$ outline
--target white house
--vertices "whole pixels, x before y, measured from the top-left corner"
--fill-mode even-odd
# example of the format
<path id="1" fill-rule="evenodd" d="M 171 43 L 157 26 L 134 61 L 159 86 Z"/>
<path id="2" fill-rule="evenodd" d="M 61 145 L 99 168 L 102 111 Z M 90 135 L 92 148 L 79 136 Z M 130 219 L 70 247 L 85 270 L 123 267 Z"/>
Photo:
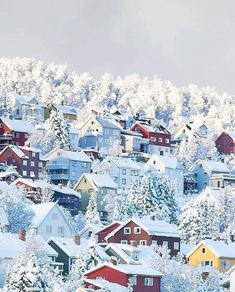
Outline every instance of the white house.
<path id="1" fill-rule="evenodd" d="M 193 173 L 197 185 L 196 186 L 197 190 L 200 191 L 207 187 L 207 186 L 211 185 L 211 181 L 212 175 L 219 174 L 229 174 L 230 172 L 229 166 L 227 164 L 220 162 L 209 160 L 197 160 L 189 169 L 189 171 Z"/>
<path id="2" fill-rule="evenodd" d="M 169 183 L 170 187 L 175 189 L 177 195 L 182 195 L 183 193 L 184 183 L 183 168 L 181 164 L 179 162 L 176 157 L 172 156 L 164 155 L 153 154 L 150 158 L 145 165 L 144 168 L 145 171 L 150 170 L 152 170 L 166 177 Z"/>
<path id="3" fill-rule="evenodd" d="M 99 167 L 99 172 L 102 173 L 106 173 L 110 175 L 113 179 L 115 183 L 119 186 L 119 188 L 127 192 L 131 184 L 132 179 L 133 180 L 137 181 L 138 186 L 143 175 L 143 173 L 140 166 L 130 158 L 118 157 L 113 157 L 107 156 L 101 163 Z"/>
<path id="4" fill-rule="evenodd" d="M 48 202 L 48 203 L 37 204 L 30 206 L 35 215 L 29 228 L 28 232 L 32 234 L 37 234 L 46 240 L 51 236 L 62 237 L 72 237 L 75 232 L 74 228 L 72 226 L 69 222 L 64 213 L 57 203 Z"/>

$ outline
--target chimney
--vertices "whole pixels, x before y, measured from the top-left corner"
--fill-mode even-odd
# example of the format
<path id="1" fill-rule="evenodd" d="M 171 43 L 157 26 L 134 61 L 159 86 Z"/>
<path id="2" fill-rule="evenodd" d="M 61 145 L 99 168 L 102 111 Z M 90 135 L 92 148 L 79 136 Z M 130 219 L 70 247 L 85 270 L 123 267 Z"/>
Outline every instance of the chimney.
<path id="1" fill-rule="evenodd" d="M 80 236 L 78 235 L 74 235 L 74 239 L 73 237 L 74 242 L 76 245 L 80 245 Z"/>
<path id="2" fill-rule="evenodd" d="M 111 256 L 110 261 L 110 263 L 116 266 L 117 264 L 117 258 L 115 256 Z"/>
<path id="3" fill-rule="evenodd" d="M 230 238 L 231 242 L 234 242 L 235 241 L 235 237 L 234 234 L 230 234 Z"/>
<path id="4" fill-rule="evenodd" d="M 25 230 L 21 230 L 18 234 L 18 238 L 23 241 L 25 241 L 26 233 L 26 231 Z"/>
<path id="5" fill-rule="evenodd" d="M 130 245 L 134 247 L 137 247 L 138 246 L 138 242 L 135 240 L 130 240 Z"/>

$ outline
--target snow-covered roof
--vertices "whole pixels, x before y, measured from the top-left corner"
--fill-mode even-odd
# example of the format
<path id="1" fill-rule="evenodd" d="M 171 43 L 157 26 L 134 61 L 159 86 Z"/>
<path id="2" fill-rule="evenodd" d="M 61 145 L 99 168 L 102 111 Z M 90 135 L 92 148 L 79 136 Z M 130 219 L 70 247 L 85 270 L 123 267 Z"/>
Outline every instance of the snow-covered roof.
<path id="1" fill-rule="evenodd" d="M 73 151 L 61 149 L 58 147 L 56 147 L 44 156 L 44 159 L 51 159 L 55 158 L 54 155 L 56 153 L 59 151 L 60 152 L 60 156 L 55 156 L 58 157 L 65 157 L 69 159 L 69 160 L 80 161 L 87 162 L 91 162 L 91 159 L 82 151 Z"/>
<path id="2" fill-rule="evenodd" d="M 113 292 L 128 292 L 128 288 L 124 286 L 120 285 L 116 283 L 113 283 L 103 279 L 89 279 L 85 278 L 84 281 L 84 282 L 95 286 L 96 287 L 100 287 L 98 288 L 103 289 L 108 288 L 108 291 Z"/>
<path id="3" fill-rule="evenodd" d="M 141 133 L 136 132 L 129 129 L 123 129 L 121 130 L 121 134 L 122 134 L 130 136 L 134 136 L 140 138 L 143 136 Z"/>
<path id="4" fill-rule="evenodd" d="M 180 253 L 184 255 L 187 255 L 190 251 L 194 249 L 195 245 L 196 244 L 190 244 L 180 243 Z"/>
<path id="5" fill-rule="evenodd" d="M 77 113 L 75 108 L 71 106 L 65 105 L 63 105 L 53 104 L 55 108 L 59 111 L 60 111 L 65 114 L 76 115 Z"/>
<path id="6" fill-rule="evenodd" d="M 235 139 L 235 132 L 234 131 L 230 131 L 226 133 L 233 139 L 234 141 Z"/>
<path id="7" fill-rule="evenodd" d="M 28 105 L 27 97 L 22 95 L 16 94 L 14 94 L 15 101 L 16 99 L 19 103 L 24 105 Z"/>
<path id="8" fill-rule="evenodd" d="M 105 237 L 106 240 L 111 237 L 113 236 L 126 225 L 130 222 L 132 221 L 143 229 L 150 235 L 162 236 L 171 237 L 179 237 L 179 233 L 177 228 L 173 225 L 170 224 L 165 221 L 161 220 L 153 220 L 146 218 L 136 219 L 138 218 L 131 218 L 122 223 L 122 224 L 110 233 Z"/>
<path id="9" fill-rule="evenodd" d="M 155 166 L 157 168 L 158 163 L 159 163 L 163 164 L 165 168 L 176 169 L 183 169 L 182 165 L 181 165 L 176 157 L 168 155 L 163 155 L 153 154 L 150 158 L 148 162 L 147 161 L 146 166 L 150 166 L 148 165 Z M 156 161 L 156 164 L 152 164 L 152 161 Z"/>
<path id="10" fill-rule="evenodd" d="M 3 172 L 0 172 L 0 178 L 5 178 L 9 176 L 14 175 L 18 177 L 22 177 L 21 176 L 15 169 L 14 169 L 7 171 L 7 170 Z"/>
<path id="11" fill-rule="evenodd" d="M 23 151 L 19 149 L 19 147 L 12 145 L 10 145 L 6 146 L 0 153 L 0 157 L 2 153 L 8 148 L 9 148 L 20 158 L 29 158 Z"/>
<path id="12" fill-rule="evenodd" d="M 206 200 L 212 203 L 219 203 L 219 200 L 223 197 L 224 189 L 211 187 L 207 186 L 206 189 L 201 192 L 197 197 L 193 199 L 194 203 L 198 204 L 199 205 Z"/>
<path id="13" fill-rule="evenodd" d="M 102 166 L 106 162 L 111 161 L 119 168 L 128 168 L 134 170 L 139 170 L 141 169 L 139 165 L 130 158 L 124 158 L 112 157 L 108 156 L 102 161 L 100 166 Z"/>
<path id="14" fill-rule="evenodd" d="M 110 243 L 105 247 L 105 249 L 106 253 L 109 249 L 112 249 L 115 253 L 116 254 L 125 261 L 126 264 L 141 264 L 139 260 L 136 260 L 131 257 L 131 255 L 127 255 L 129 254 L 127 252 L 131 253 L 136 252 L 140 252 L 140 250 L 138 248 L 128 244 Z"/>
<path id="15" fill-rule="evenodd" d="M 47 203 L 43 203 L 39 204 L 31 205 L 30 206 L 32 210 L 35 214 L 32 220 L 31 226 L 29 227 L 36 228 L 39 226 L 49 213 L 54 207 L 57 203 L 55 202 L 49 202 Z"/>
<path id="16" fill-rule="evenodd" d="M 160 133 L 170 134 L 166 129 L 166 128 L 161 125 L 156 124 L 156 125 L 147 124 L 147 123 L 139 121 L 136 121 L 134 125 L 131 126 L 132 129 L 136 124 L 139 125 L 145 129 L 149 132 Z"/>
<path id="17" fill-rule="evenodd" d="M 50 184 L 45 181 L 41 180 L 34 180 L 26 178 L 17 178 L 16 180 L 12 182 L 12 184 L 17 185 L 18 182 L 22 182 L 22 183 L 32 187 L 33 188 L 39 188 L 43 189 L 44 188 L 48 188 L 54 191 L 61 193 L 70 195 L 74 195 L 78 197 L 81 197 L 80 193 L 75 190 L 68 187 L 62 185 L 58 185 Z"/>
<path id="18" fill-rule="evenodd" d="M 209 160 L 197 160 L 189 169 L 189 171 L 191 171 L 199 164 L 201 164 L 210 171 L 213 172 L 220 172 L 229 173 L 230 171 L 230 170 L 227 164 L 221 162 Z"/>
<path id="19" fill-rule="evenodd" d="M 102 227 L 103 229 L 103 225 L 101 224 L 93 224 L 89 223 L 85 225 L 78 233 L 79 236 L 82 236 L 85 232 L 90 231 L 92 231 L 93 234 L 95 234 L 101 230 Z"/>
<path id="20" fill-rule="evenodd" d="M 92 272 L 98 270 L 103 267 L 109 267 L 123 273 L 130 275 L 141 275 L 145 276 L 162 277 L 163 275 L 162 273 L 151 268 L 144 266 L 140 265 L 124 264 L 120 264 L 114 265 L 111 263 L 105 263 L 92 269 L 86 272 L 84 275 L 90 274 Z"/>
<path id="21" fill-rule="evenodd" d="M 0 233 L 0 258 L 15 258 L 19 252 L 23 251 L 22 250 L 25 246 L 25 241 L 23 241 L 18 238 L 18 234 L 8 233 Z"/>
<path id="22" fill-rule="evenodd" d="M 5 226 L 9 224 L 6 213 L 5 212 L 2 206 L 0 206 L 0 226 Z"/>
<path id="23" fill-rule="evenodd" d="M 123 128 L 113 119 L 109 119 L 111 118 L 97 116 L 96 119 L 102 127 L 109 128 L 111 128 L 120 130 Z"/>
<path id="24" fill-rule="evenodd" d="M 94 187 L 96 189 L 100 187 L 101 188 L 105 187 L 108 188 L 117 189 L 118 187 L 118 186 L 108 174 L 103 174 L 87 173 L 83 173 L 83 174 L 80 178 L 76 184 L 74 188 L 76 189 L 76 186 L 79 185 L 80 181 L 85 177 Z"/>
<path id="25" fill-rule="evenodd" d="M 73 238 L 63 237 L 50 237 L 47 241 L 48 243 L 52 241 L 62 250 L 70 257 L 76 258 L 82 251 L 84 252 L 86 251 L 88 246 L 89 246 L 89 239 L 82 238 L 80 239 L 80 243 L 79 245 L 75 243 Z M 96 248 L 99 255 L 103 260 L 107 260 L 110 258 L 109 257 L 105 252 L 103 248 L 98 245 L 96 245 Z"/>
<path id="26" fill-rule="evenodd" d="M 187 258 L 191 256 L 200 246 L 204 244 L 206 246 L 219 258 L 235 258 L 235 242 L 231 242 L 227 243 L 223 241 L 217 241 L 209 239 L 208 239 L 200 241 L 187 255 L 186 254 Z"/>
<path id="27" fill-rule="evenodd" d="M 3 117 L 1 117 L 1 120 L 8 126 L 10 130 L 18 132 L 29 133 L 33 131 L 34 127 L 29 122 L 21 120 L 15 120 Z"/>
<path id="28" fill-rule="evenodd" d="M 24 146 L 19 146 L 19 150 L 20 149 L 33 152 L 37 153 L 41 153 L 42 152 L 41 149 L 36 148 L 32 147 Z"/>

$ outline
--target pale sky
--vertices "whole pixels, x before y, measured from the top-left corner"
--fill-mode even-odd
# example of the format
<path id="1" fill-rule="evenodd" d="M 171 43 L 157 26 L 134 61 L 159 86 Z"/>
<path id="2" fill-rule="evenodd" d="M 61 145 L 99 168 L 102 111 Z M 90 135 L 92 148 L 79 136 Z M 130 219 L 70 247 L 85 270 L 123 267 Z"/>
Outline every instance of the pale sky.
<path id="1" fill-rule="evenodd" d="M 171 80 L 176 86 L 182 86 L 193 82 L 201 86 L 215 86 L 220 93 L 225 92 L 235 95 L 235 1 L 223 0 L 98 0 L 0 0 L 0 57 L 33 57 L 46 62 L 67 63 L 70 69 L 80 72 L 87 72 L 97 77 L 106 72 L 123 76 L 127 74 L 136 73 L 142 76 L 157 75 L 161 78 Z"/>

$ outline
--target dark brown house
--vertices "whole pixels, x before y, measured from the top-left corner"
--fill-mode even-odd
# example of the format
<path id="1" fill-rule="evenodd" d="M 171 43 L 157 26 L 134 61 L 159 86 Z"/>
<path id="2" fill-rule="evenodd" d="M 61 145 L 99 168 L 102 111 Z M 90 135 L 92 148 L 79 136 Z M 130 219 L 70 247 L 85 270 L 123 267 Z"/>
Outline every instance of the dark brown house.
<path id="1" fill-rule="evenodd" d="M 9 145 L 4 148 L 0 153 L 0 163 L 3 163 L 9 166 L 14 166 L 19 174 L 24 178 L 28 178 L 37 179 L 40 177 L 40 174 L 45 166 L 46 161 L 42 159 L 41 155 L 41 151 L 38 149 L 26 147 L 19 147 L 11 145 Z"/>
<path id="2" fill-rule="evenodd" d="M 180 239 L 178 231 L 176 227 L 164 221 L 157 220 L 143 219 L 139 219 L 133 218 L 124 222 L 105 237 L 106 243 L 116 243 L 140 245 L 149 245 L 153 244 L 162 245 L 166 245 L 171 252 L 172 256 L 176 255 L 180 250 Z"/>

